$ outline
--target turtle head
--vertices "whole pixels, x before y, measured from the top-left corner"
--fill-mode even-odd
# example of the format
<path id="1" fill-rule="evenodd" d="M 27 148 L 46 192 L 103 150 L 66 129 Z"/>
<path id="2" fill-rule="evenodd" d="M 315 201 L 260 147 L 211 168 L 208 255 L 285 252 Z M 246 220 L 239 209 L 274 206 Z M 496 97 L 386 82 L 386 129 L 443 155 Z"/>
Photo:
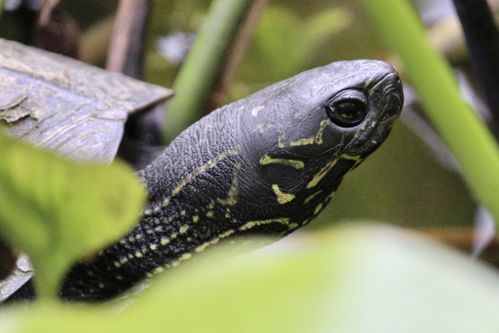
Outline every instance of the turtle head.
<path id="1" fill-rule="evenodd" d="M 403 99 L 402 87 L 398 75 L 391 66 L 381 61 L 368 60 L 337 62 L 307 71 L 270 87 L 250 97 L 241 128 L 245 136 L 243 150 L 258 177 L 254 177 L 252 199 L 261 196 L 266 201 L 257 203 L 269 209 L 266 213 L 281 218 L 289 218 L 297 227 L 307 222 L 321 211 L 347 172 L 357 166 L 385 140 L 401 110 Z"/>

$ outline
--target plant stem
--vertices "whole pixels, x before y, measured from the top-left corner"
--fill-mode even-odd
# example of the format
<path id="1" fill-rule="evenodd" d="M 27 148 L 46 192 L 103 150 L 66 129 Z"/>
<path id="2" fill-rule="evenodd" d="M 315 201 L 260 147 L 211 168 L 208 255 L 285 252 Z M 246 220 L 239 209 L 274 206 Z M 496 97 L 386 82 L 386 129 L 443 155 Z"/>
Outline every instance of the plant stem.
<path id="1" fill-rule="evenodd" d="M 228 52 L 223 70 L 220 74 L 218 81 L 211 94 L 208 102 L 207 109 L 208 112 L 217 108 L 221 105 L 225 96 L 225 93 L 231 82 L 238 67 L 244 56 L 247 47 L 249 43 L 263 11 L 269 0 L 254 0 L 243 23 L 242 23 L 233 43 Z"/>
<path id="2" fill-rule="evenodd" d="M 168 110 L 163 132 L 167 143 L 185 128 L 200 117 L 207 102 L 211 92 L 224 66 L 224 62 L 231 44 L 239 30 L 239 26 L 243 22 L 252 2 L 251 0 L 214 0 L 207 16 L 198 34 L 197 39 L 182 67 L 174 84 L 176 94 L 168 104 Z"/>
<path id="3" fill-rule="evenodd" d="M 113 34 L 109 48 L 106 68 L 112 71 L 116 71 L 135 78 L 141 79 L 143 75 L 144 51 L 146 35 L 151 5 L 151 0 L 121 0 L 118 9 L 113 30 Z"/>
<path id="4" fill-rule="evenodd" d="M 459 164 L 463 175 L 477 199 L 488 209 L 498 224 L 499 222 L 499 167 L 499 149 L 491 134 L 477 116 L 461 97 L 453 75 L 449 66 L 430 46 L 426 38 L 424 29 L 416 14 L 407 1 L 395 0 L 363 0 L 364 5 L 372 16 L 387 43 L 401 58 L 405 68 L 405 72 L 421 98 L 426 114 L 451 150 Z"/>

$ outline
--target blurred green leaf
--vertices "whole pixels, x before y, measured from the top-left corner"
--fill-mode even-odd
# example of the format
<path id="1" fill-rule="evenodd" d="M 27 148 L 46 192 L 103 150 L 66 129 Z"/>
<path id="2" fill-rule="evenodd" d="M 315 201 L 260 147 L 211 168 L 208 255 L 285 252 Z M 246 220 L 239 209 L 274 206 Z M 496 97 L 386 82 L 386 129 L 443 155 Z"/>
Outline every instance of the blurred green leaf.
<path id="1" fill-rule="evenodd" d="M 255 33 L 253 46 L 255 50 L 249 49 L 250 57 L 260 61 L 265 70 L 264 78 L 270 82 L 280 80 L 308 67 L 318 51 L 319 53 L 326 42 L 345 29 L 351 24 L 352 18 L 350 11 L 342 7 L 335 7 L 327 8 L 305 19 L 297 14 L 292 8 L 269 5 L 264 12 Z M 263 77 L 252 79 L 257 81 Z"/>
<path id="2" fill-rule="evenodd" d="M 49 152 L 38 150 L 9 138 L 0 133 L 0 149 L 2 153 L 2 163 L 0 163 L 0 228 L 2 236 L 29 254 L 35 267 L 38 292 L 42 296 L 55 296 L 61 277 L 71 263 L 85 254 L 89 254 L 115 239 L 129 229 L 136 220 L 143 203 L 144 197 L 142 187 L 132 173 L 131 169 L 120 163 L 111 166 L 103 165 L 86 165 L 68 161 Z"/>
<path id="3" fill-rule="evenodd" d="M 39 304 L 30 311 L 19 308 L 0 313 L 0 331 L 5 333 L 82 332 L 99 331 L 124 333 L 141 331 L 152 332 L 337 332 L 497 332 L 499 325 L 496 319 L 499 308 L 499 279 L 494 272 L 459 253 L 431 242 L 388 227 L 339 227 L 335 232 L 327 234 L 322 233 L 298 243 L 291 250 L 281 251 L 277 249 L 257 252 L 252 255 L 238 257 L 234 260 L 218 262 L 212 258 L 184 268 L 160 278 L 134 303 L 120 312 L 113 307 L 89 308 L 74 308 L 57 304 Z"/>

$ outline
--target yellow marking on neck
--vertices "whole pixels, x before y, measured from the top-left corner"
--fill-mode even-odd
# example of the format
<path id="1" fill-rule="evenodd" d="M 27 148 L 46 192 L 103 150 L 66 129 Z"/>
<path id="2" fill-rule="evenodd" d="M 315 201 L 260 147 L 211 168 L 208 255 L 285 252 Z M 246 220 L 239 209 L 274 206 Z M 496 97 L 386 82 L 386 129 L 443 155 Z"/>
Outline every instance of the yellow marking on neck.
<path id="1" fill-rule="evenodd" d="M 357 155 L 358 156 L 346 154 L 343 154 L 339 157 L 342 159 L 356 161 L 358 161 L 362 159 L 362 157 Z"/>
<path id="2" fill-rule="evenodd" d="M 315 138 L 314 136 L 310 136 L 312 137 L 297 139 L 299 140 L 291 141 L 289 144 L 290 147 L 302 146 L 306 145 L 310 145 L 314 143 L 315 142 Z"/>
<path id="3" fill-rule="evenodd" d="M 150 250 L 155 251 L 157 248 L 157 244 L 152 243 L 152 244 L 149 245 Z"/>
<path id="4" fill-rule="evenodd" d="M 237 156 L 239 153 L 239 148 L 233 148 L 222 153 L 199 167 L 195 169 L 179 182 L 175 187 L 171 194 L 172 197 L 178 195 L 184 188 L 186 186 L 193 181 L 196 177 L 205 172 L 213 168 L 220 162 L 230 156 Z"/>
<path id="5" fill-rule="evenodd" d="M 214 216 L 214 211 L 210 211 L 212 210 L 206 212 L 206 217 L 211 218 Z"/>
<path id="6" fill-rule="evenodd" d="M 194 215 L 193 217 L 192 215 L 192 221 L 195 223 L 199 221 L 199 216 L 198 215 Z"/>
<path id="7" fill-rule="evenodd" d="M 237 176 L 238 176 L 238 172 L 241 168 L 241 164 L 240 163 L 236 163 L 234 169 L 232 181 L 229 189 L 228 194 L 226 199 L 217 198 L 217 201 L 221 204 L 225 206 L 233 206 L 237 204 L 237 197 L 239 190 L 239 182 Z"/>
<path id="8" fill-rule="evenodd" d="M 296 227 L 296 223 L 290 223 L 290 219 L 288 218 L 276 218 L 272 219 L 260 220 L 249 221 L 240 227 L 239 226 L 239 231 L 246 231 L 258 226 L 262 225 L 266 225 L 274 223 L 277 223 L 282 224 L 286 226 L 290 229 Z"/>
<path id="9" fill-rule="evenodd" d="M 299 160 L 286 159 L 280 158 L 273 158 L 266 154 L 261 157 L 259 163 L 262 165 L 276 164 L 280 164 L 292 167 L 296 169 L 303 169 L 304 167 L 304 162 Z"/>
<path id="10" fill-rule="evenodd" d="M 280 136 L 279 134 L 277 142 L 277 147 L 280 148 L 284 148 L 286 147 L 285 143 L 282 142 L 283 138 L 281 134 Z"/>
<path id="11" fill-rule="evenodd" d="M 321 204 L 318 204 L 314 210 L 314 215 L 316 215 L 321 211 L 323 207 L 323 203 L 319 203 Z"/>
<path id="12" fill-rule="evenodd" d="M 279 204 L 285 204 L 291 201 L 295 198 L 295 195 L 282 192 L 277 184 L 273 184 L 272 187 L 272 189 L 276 196 L 277 200 Z"/>
<path id="13" fill-rule="evenodd" d="M 290 142 L 289 145 L 291 147 L 309 145 L 313 144 L 317 144 L 319 145 L 323 143 L 323 133 L 328 123 L 328 120 L 321 120 L 318 132 L 314 135 L 309 137 L 300 139 L 293 141 Z"/>
<path id="14" fill-rule="evenodd" d="M 308 190 L 309 189 L 315 187 L 327 174 L 334 166 L 337 162 L 337 160 L 333 160 L 329 162 L 322 168 L 319 171 L 306 186 Z"/>
<path id="15" fill-rule="evenodd" d="M 180 227 L 179 232 L 180 234 L 184 234 L 187 233 L 188 229 L 189 229 L 189 225 L 184 225 Z"/>
<path id="16" fill-rule="evenodd" d="M 211 240 L 206 242 L 199 246 L 195 249 L 195 252 L 201 252 L 205 250 L 208 247 L 216 244 L 223 239 L 228 237 L 234 233 L 236 231 L 232 230 L 228 230 L 221 234 L 217 237 Z"/>
<path id="17" fill-rule="evenodd" d="M 304 204 L 306 204 L 312 200 L 323 191 L 321 190 L 318 191 L 312 194 L 305 199 Z"/>
<path id="18" fill-rule="evenodd" d="M 328 120 L 323 120 L 320 122 L 320 126 L 318 131 L 315 137 L 315 143 L 320 145 L 321 144 L 323 143 L 323 137 L 322 139 L 323 133 L 328 123 Z"/>
<path id="19" fill-rule="evenodd" d="M 160 243 L 162 246 L 167 246 L 165 245 L 169 244 L 170 240 L 167 238 L 163 238 L 165 237 L 161 238 Z"/>

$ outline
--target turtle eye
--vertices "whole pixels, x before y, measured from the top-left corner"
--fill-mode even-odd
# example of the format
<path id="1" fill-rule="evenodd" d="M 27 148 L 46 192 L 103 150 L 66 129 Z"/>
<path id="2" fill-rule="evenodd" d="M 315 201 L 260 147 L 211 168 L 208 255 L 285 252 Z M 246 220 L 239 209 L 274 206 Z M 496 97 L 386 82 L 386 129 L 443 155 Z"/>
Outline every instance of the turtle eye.
<path id="1" fill-rule="evenodd" d="M 353 127 L 358 125 L 365 119 L 367 112 L 367 99 L 364 93 L 357 89 L 348 89 L 340 92 L 331 98 L 328 102 L 326 108 L 327 113 L 332 122 L 339 126 L 346 127 Z"/>

